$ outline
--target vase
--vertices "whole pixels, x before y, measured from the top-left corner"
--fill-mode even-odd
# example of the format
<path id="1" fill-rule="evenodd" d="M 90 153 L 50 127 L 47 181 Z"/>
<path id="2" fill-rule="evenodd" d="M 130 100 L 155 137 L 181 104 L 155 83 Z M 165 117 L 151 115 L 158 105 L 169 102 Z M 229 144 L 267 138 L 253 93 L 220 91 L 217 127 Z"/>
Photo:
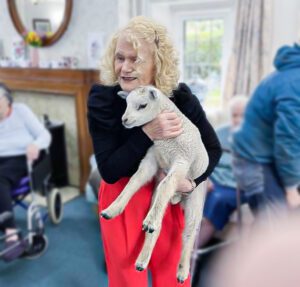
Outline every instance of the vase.
<path id="1" fill-rule="evenodd" d="M 39 67 L 39 49 L 35 47 L 30 47 L 30 56 L 31 66 L 36 68 Z"/>

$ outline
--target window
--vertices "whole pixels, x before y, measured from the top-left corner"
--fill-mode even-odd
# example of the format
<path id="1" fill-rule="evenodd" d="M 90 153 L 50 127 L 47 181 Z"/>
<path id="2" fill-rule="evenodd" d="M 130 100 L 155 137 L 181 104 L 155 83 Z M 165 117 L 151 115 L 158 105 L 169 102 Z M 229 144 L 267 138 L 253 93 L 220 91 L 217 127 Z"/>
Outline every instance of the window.
<path id="1" fill-rule="evenodd" d="M 199 19 L 197 20 L 184 20 L 184 49 L 183 53 L 184 69 L 184 80 L 189 85 L 193 92 L 198 98 L 202 102 L 208 107 L 215 107 L 221 105 L 221 67 L 222 53 L 223 49 L 222 45 L 224 33 L 224 19 Z"/>

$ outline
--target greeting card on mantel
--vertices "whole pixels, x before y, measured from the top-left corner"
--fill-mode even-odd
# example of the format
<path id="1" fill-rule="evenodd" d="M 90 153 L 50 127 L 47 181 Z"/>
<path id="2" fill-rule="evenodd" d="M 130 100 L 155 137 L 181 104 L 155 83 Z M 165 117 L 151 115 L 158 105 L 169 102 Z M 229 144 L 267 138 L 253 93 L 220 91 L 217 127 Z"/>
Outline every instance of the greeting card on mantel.
<path id="1" fill-rule="evenodd" d="M 16 61 L 22 61 L 26 60 L 27 56 L 26 49 L 26 45 L 23 39 L 19 37 L 18 38 L 14 38 L 12 41 L 12 59 Z"/>
<path id="2" fill-rule="evenodd" d="M 87 47 L 88 61 L 88 67 L 91 68 L 99 69 L 99 64 L 104 45 L 104 33 L 102 32 L 89 32 L 88 35 Z"/>

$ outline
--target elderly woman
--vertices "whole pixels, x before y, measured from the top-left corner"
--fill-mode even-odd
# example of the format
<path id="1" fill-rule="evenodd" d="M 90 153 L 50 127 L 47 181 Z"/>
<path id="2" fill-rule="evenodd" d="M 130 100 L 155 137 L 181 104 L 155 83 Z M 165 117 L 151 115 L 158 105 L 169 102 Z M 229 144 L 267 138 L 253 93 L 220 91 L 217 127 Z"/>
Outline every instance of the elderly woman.
<path id="1" fill-rule="evenodd" d="M 213 172 L 208 179 L 206 199 L 203 212 L 203 217 L 201 225 L 200 232 L 198 239 L 198 248 L 202 248 L 212 238 L 216 231 L 222 230 L 229 220 L 231 215 L 237 207 L 237 202 L 236 193 L 237 185 L 232 168 L 232 153 L 230 152 L 233 132 L 238 129 L 243 119 L 245 109 L 248 102 L 248 97 L 245 95 L 235 95 L 229 102 L 230 123 L 223 125 L 216 130 L 217 135 L 224 151 L 224 152 L 219 162 Z M 241 192 L 241 202 L 245 204 L 246 200 L 245 195 Z"/>
<path id="2" fill-rule="evenodd" d="M 99 191 L 99 209 L 102 210 L 112 203 L 138 168 L 140 162 L 155 139 L 166 139 L 178 136 L 182 131 L 181 122 L 172 111 L 164 111 L 151 122 L 143 126 L 128 130 L 123 127 L 121 117 L 126 108 L 126 102 L 117 95 L 118 91 L 122 90 L 130 92 L 138 86 L 151 84 L 157 87 L 172 99 L 179 108 L 200 130 L 204 144 L 209 154 L 209 166 L 204 174 L 200 177 L 192 180 L 186 179 L 182 181 L 179 188 L 181 192 L 188 193 L 198 184 L 207 178 L 217 163 L 221 154 L 220 144 L 213 129 L 207 120 L 204 111 L 196 98 L 185 84 L 178 84 L 178 63 L 173 46 L 164 27 L 144 17 L 139 16 L 132 19 L 127 25 L 113 36 L 102 59 L 101 74 L 102 85 L 93 86 L 90 93 L 88 104 L 88 117 L 90 132 L 92 137 L 97 164 L 103 179 Z M 102 235 L 110 287 L 147 286 L 147 272 L 136 272 L 134 265 L 135 261 L 142 247 L 144 236 L 142 229 L 142 223 L 149 209 L 155 183 L 153 180 L 143 187 L 131 200 L 122 214 L 110 221 L 100 219 Z M 154 287 L 163 286 L 190 286 L 190 278 L 183 285 L 179 284 L 176 279 L 177 266 L 180 257 L 181 243 L 181 234 L 184 225 L 183 212 L 180 205 L 169 205 L 164 218 L 160 236 L 155 247 L 149 266 L 152 276 L 152 283 Z M 159 178 L 163 177 L 162 173 Z"/>
<path id="3" fill-rule="evenodd" d="M 38 158 L 40 150 L 48 147 L 50 143 L 51 138 L 50 134 L 28 107 L 20 103 L 13 103 L 13 99 L 10 90 L 4 85 L 0 83 L 0 214 L 6 211 L 12 212 L 12 207 L 11 190 L 18 185 L 22 177 L 27 174 L 27 161 L 32 161 Z M 6 246 L 12 245 L 17 246 L 3 256 L 6 261 L 13 260 L 22 254 L 26 247 L 24 242 L 20 241 L 19 244 L 15 244 L 20 238 L 15 234 L 16 230 L 14 218 L 6 221 L 1 228 L 7 236 Z"/>

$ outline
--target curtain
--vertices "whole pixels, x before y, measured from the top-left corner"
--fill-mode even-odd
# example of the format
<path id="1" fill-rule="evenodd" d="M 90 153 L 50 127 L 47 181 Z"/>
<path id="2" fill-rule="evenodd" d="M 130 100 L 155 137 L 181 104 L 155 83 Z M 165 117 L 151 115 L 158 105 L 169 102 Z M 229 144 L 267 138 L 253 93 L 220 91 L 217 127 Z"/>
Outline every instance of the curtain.
<path id="1" fill-rule="evenodd" d="M 237 0 L 237 11 L 235 29 L 235 33 L 232 53 L 229 60 L 224 90 L 224 102 L 226 103 L 228 99 L 237 94 L 244 94 L 250 96 L 254 89 L 264 76 L 268 73 L 270 68 L 271 38 L 271 27 L 273 0 Z"/>

